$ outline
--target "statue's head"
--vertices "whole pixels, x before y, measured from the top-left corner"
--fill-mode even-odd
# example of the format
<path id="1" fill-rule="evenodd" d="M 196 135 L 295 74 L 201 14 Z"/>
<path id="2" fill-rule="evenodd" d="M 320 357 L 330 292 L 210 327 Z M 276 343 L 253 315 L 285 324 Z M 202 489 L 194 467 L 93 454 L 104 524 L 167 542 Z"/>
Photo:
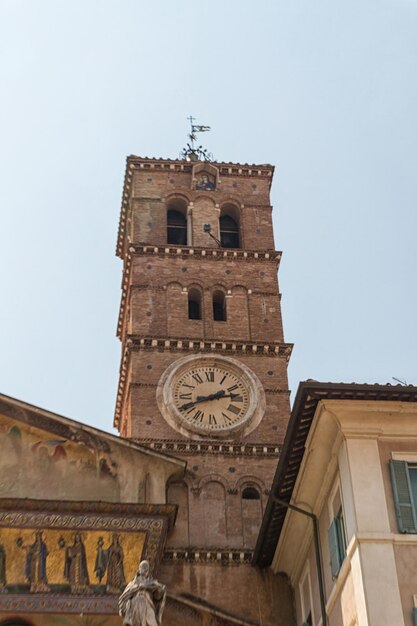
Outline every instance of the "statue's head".
<path id="1" fill-rule="evenodd" d="M 149 562 L 146 560 L 142 560 L 144 561 L 141 561 L 139 566 L 138 573 L 140 576 L 145 577 L 149 576 L 149 568 L 150 570 Z"/>

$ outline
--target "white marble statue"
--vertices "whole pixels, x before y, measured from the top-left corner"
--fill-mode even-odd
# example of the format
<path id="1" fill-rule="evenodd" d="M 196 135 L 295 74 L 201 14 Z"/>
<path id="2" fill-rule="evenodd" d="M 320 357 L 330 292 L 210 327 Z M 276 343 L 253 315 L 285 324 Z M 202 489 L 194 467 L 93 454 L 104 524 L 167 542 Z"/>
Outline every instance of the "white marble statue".
<path id="1" fill-rule="evenodd" d="M 119 599 L 119 613 L 123 618 L 123 626 L 161 626 L 162 622 L 162 614 L 164 609 L 166 597 L 166 587 L 151 577 L 150 572 L 149 562 L 145 560 L 140 563 L 138 571 L 133 580 L 129 582 Z"/>

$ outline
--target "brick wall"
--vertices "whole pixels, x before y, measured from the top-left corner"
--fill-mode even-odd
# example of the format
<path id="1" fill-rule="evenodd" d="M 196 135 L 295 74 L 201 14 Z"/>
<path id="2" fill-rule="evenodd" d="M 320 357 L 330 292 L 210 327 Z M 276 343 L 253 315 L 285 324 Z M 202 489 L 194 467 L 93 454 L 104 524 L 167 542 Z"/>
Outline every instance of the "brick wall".
<path id="1" fill-rule="evenodd" d="M 287 352 L 276 351 L 284 343 L 277 272 L 279 256 L 275 254 L 269 193 L 273 169 L 269 166 L 250 166 L 159 161 L 132 157 L 128 164 L 131 170 L 126 183 L 118 251 L 124 259 L 124 285 L 119 331 L 123 347 L 123 391 L 120 422 L 122 434 L 165 451 L 174 445 L 173 454 L 188 461 L 184 480 L 169 485 L 167 499 L 179 506 L 176 525 L 168 540 L 169 549 L 253 550 L 289 417 L 289 400 L 287 376 Z M 210 352 L 210 348 L 200 346 L 200 341 L 226 343 L 215 353 L 239 360 L 257 375 L 265 391 L 266 411 L 258 426 L 246 436 L 236 434 L 220 449 L 215 440 L 194 435 L 188 439 L 168 424 L 159 411 L 156 399 L 157 385 L 166 368 L 183 356 Z M 263 587 L 262 573 L 256 574 L 247 562 L 228 567 L 210 563 L 165 562 L 160 576 L 174 592 L 190 593 L 226 610 L 257 622 L 261 604 L 269 603 L 261 616 L 264 624 L 291 624 L 292 611 L 289 587 L 281 580 L 281 618 L 271 580 Z M 225 252 L 204 230 L 204 224 L 210 224 L 213 237 L 220 238 L 219 217 L 227 213 L 239 224 L 240 252 Z M 187 220 L 187 250 L 167 244 L 167 210 L 177 209 Z M 189 320 L 188 297 L 193 288 L 201 295 L 201 320 Z M 213 294 L 218 291 L 225 295 L 226 321 L 213 320 Z M 216 189 L 197 190 L 197 178 L 206 169 Z M 191 348 L 174 342 L 188 338 L 198 343 Z M 247 486 L 255 490 L 256 497 L 250 499 L 243 497 Z"/>

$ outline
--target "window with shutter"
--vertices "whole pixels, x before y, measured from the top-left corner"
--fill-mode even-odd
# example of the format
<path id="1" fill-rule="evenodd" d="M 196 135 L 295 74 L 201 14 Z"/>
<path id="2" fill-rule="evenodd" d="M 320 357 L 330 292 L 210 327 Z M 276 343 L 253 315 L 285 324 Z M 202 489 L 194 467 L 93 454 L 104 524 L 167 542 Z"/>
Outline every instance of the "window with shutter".
<path id="1" fill-rule="evenodd" d="M 328 530 L 328 537 L 330 556 L 330 560 L 332 577 L 334 578 L 338 575 L 342 562 L 340 556 L 340 552 L 338 543 L 339 539 L 339 535 L 337 525 L 338 525 L 336 517 L 332 522 Z"/>
<path id="2" fill-rule="evenodd" d="M 409 465 L 406 461 L 395 460 L 391 460 L 390 464 L 395 508 L 400 532 L 407 533 L 417 533 L 416 511 L 417 495 L 417 467 Z"/>
<path id="3" fill-rule="evenodd" d="M 328 537 L 330 557 L 330 561 L 332 577 L 336 579 L 346 555 L 346 539 L 342 499 L 339 480 L 336 482 L 329 499 L 329 516 L 332 521 L 328 530 Z"/>
<path id="4" fill-rule="evenodd" d="M 417 609 L 415 606 L 413 609 L 413 626 L 417 626 Z"/>

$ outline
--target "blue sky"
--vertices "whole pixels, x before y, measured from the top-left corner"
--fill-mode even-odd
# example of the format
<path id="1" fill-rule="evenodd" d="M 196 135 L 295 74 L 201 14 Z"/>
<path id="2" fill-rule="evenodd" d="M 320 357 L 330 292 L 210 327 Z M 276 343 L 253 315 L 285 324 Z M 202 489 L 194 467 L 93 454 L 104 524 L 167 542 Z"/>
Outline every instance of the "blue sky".
<path id="1" fill-rule="evenodd" d="M 121 263 L 114 253 L 125 160 L 128 154 L 175 158 L 186 141 L 190 113 L 213 130 L 203 138 L 218 161 L 272 163 L 277 167 L 272 191 L 276 247 L 284 252 L 279 276 L 286 341 L 296 344 L 289 369 L 290 387 L 294 392 L 300 380 L 393 383 L 392 376 L 416 385 L 416 340 L 417 54 L 417 0 L 339 1 L 230 0 L 226 2 L 101 0 L 1 0 L 0 9 L 1 146 L 0 224 L 2 239 L 0 250 L 0 390 L 4 393 L 105 429 L 111 429 L 121 349 L 115 335 L 120 293 Z"/>

